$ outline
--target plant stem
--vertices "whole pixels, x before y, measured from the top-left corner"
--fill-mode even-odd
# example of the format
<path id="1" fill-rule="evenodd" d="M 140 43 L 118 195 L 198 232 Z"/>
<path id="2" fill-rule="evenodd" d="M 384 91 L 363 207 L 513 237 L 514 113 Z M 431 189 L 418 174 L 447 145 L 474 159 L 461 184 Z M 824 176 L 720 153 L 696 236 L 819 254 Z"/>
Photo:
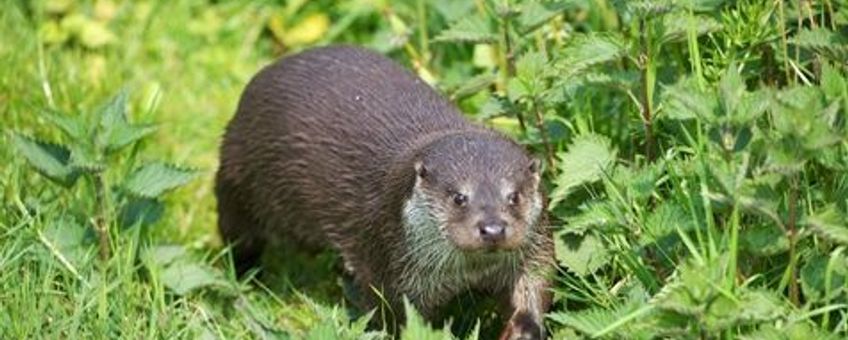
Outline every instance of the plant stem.
<path id="1" fill-rule="evenodd" d="M 99 258 L 104 261 L 110 257 L 110 238 L 109 229 L 106 217 L 107 213 L 105 185 L 104 184 L 102 172 L 97 172 L 92 175 L 95 197 L 95 204 L 97 210 L 95 220 L 95 227 L 98 235 L 99 245 Z"/>
<path id="2" fill-rule="evenodd" d="M 548 172 L 552 174 L 554 173 L 555 165 L 555 161 L 553 147 L 550 141 L 545 128 L 543 115 L 541 111 L 540 106 L 538 99 L 534 97 L 533 102 L 533 110 L 535 115 L 535 119 L 536 127 L 539 131 L 540 136 L 544 145 L 546 157 L 548 164 Z"/>
<path id="3" fill-rule="evenodd" d="M 652 49 L 649 28 L 647 23 L 647 19 L 643 19 L 640 23 L 640 40 L 643 50 L 643 84 L 643 93 L 642 118 L 646 141 L 644 153 L 649 162 L 653 160 L 653 151 L 654 139 L 652 131 L 652 113 L 653 95 L 655 83 L 655 69 L 652 58 Z"/>
<path id="4" fill-rule="evenodd" d="M 798 235 L 796 227 L 797 211 L 797 197 L 798 193 L 797 182 L 797 175 L 792 175 L 790 182 L 790 188 L 788 206 L 788 213 L 787 234 L 789 245 L 789 271 L 790 275 L 789 282 L 789 294 L 790 300 L 795 306 L 800 306 L 799 289 L 796 271 L 796 266 L 797 262 L 796 257 L 797 235 Z"/>
<path id="5" fill-rule="evenodd" d="M 502 59 L 501 71 L 503 75 L 502 82 L 502 86 L 505 92 L 509 80 L 514 77 L 516 72 L 515 63 L 515 53 L 509 32 L 510 28 L 510 22 L 508 17 L 503 17 L 501 20 L 501 32 L 500 49 L 503 56 Z M 520 110 L 516 110 L 514 113 L 519 123 L 521 133 L 526 135 L 527 127 L 523 115 Z"/>
<path id="6" fill-rule="evenodd" d="M 784 66 L 784 70 L 787 82 L 794 83 L 795 79 L 791 76 L 789 62 L 788 48 L 787 35 L 785 23 L 785 16 L 784 9 L 783 0 L 775 0 L 778 4 L 778 14 L 779 27 L 781 34 L 781 41 L 783 56 Z"/>

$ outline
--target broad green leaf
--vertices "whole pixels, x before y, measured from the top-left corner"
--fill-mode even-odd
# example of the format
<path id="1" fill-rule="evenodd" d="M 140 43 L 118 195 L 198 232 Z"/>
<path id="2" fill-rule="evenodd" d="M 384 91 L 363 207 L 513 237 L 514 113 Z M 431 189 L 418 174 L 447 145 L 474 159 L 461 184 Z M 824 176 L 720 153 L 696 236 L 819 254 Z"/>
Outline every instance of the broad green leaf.
<path id="1" fill-rule="evenodd" d="M 699 118 L 709 122 L 713 121 L 719 106 L 715 94 L 711 91 L 703 91 L 698 88 L 694 78 L 686 78 L 671 86 L 665 87 L 662 95 L 663 105 L 664 109 L 661 116 L 676 120 L 682 120 Z"/>
<path id="2" fill-rule="evenodd" d="M 696 36 L 699 36 L 721 30 L 722 26 L 718 21 L 709 16 L 701 15 L 691 15 L 684 11 L 676 11 L 662 17 L 662 33 L 661 40 L 663 43 L 674 42 L 680 42 L 685 41 L 688 37 L 688 33 L 690 29 L 694 29 Z"/>
<path id="3" fill-rule="evenodd" d="M 158 197 L 167 191 L 176 188 L 185 184 L 192 180 L 197 175 L 194 170 L 180 168 L 175 166 L 162 163 L 151 163 L 141 167 L 131 174 L 123 186 L 130 194 L 140 197 L 147 198 L 154 198 Z"/>
<path id="4" fill-rule="evenodd" d="M 829 63 L 823 63 L 822 65 L 821 88 L 829 101 L 848 100 L 848 80 L 840 73 L 839 69 L 833 66 Z"/>
<path id="5" fill-rule="evenodd" d="M 160 279 L 166 287 L 178 295 L 184 295 L 194 290 L 201 288 L 224 284 L 220 273 L 213 268 L 202 264 L 190 262 L 186 260 L 174 262 L 161 271 L 160 275 Z"/>
<path id="6" fill-rule="evenodd" d="M 564 229 L 570 232 L 582 234 L 591 228 L 608 226 L 613 225 L 619 225 L 623 223 L 623 218 L 619 213 L 613 203 L 606 201 L 600 201 L 592 202 L 580 206 L 580 212 L 566 217 L 567 224 L 565 225 Z"/>
<path id="7" fill-rule="evenodd" d="M 493 43 L 497 42 L 497 36 L 493 31 L 490 26 L 487 18 L 475 15 L 470 17 L 461 19 L 451 24 L 449 28 L 442 31 L 432 40 L 435 42 L 459 42 L 482 43 Z"/>
<path id="8" fill-rule="evenodd" d="M 831 205 L 817 213 L 803 219 L 802 223 L 810 227 L 821 236 L 830 241 L 844 245 L 848 245 L 848 219 L 846 219 L 846 215 L 838 210 L 835 205 Z"/>
<path id="9" fill-rule="evenodd" d="M 128 92 L 125 90 L 121 90 L 118 94 L 113 97 L 98 111 L 98 115 L 100 118 L 100 126 L 108 136 L 109 131 L 127 123 L 126 109 L 128 96 Z"/>
<path id="10" fill-rule="evenodd" d="M 558 155 L 560 160 L 559 164 L 560 170 L 558 175 L 554 182 L 556 187 L 551 194 L 550 208 L 552 209 L 573 191 L 581 186 L 601 179 L 611 168 L 615 162 L 616 152 L 611 146 L 609 141 L 606 137 L 590 133 L 575 137 L 567 151 Z"/>
<path id="11" fill-rule="evenodd" d="M 72 116 L 46 110 L 40 115 L 62 130 L 72 141 L 77 142 L 83 141 L 90 133 L 86 127 L 86 123 L 81 116 Z"/>
<path id="12" fill-rule="evenodd" d="M 597 334 L 610 331 L 609 327 L 612 325 L 620 324 L 624 327 L 612 331 L 616 338 L 627 337 L 628 331 L 627 320 L 646 315 L 652 311 L 650 306 L 646 306 L 644 301 L 632 299 L 625 304 L 609 308 L 597 307 L 580 311 L 558 312 L 550 313 L 547 317 L 555 322 L 572 328 L 582 333 L 593 337 Z"/>
<path id="13" fill-rule="evenodd" d="M 568 0 L 561 0 L 557 1 L 528 1 L 521 3 L 519 9 L 520 13 L 517 19 L 519 27 L 519 33 L 526 34 L 538 28 L 552 18 L 566 10 L 576 8 L 581 6 L 580 1 Z"/>
<path id="14" fill-rule="evenodd" d="M 157 128 L 153 124 L 141 125 L 133 125 L 126 124 L 122 125 L 119 125 L 109 131 L 106 141 L 105 148 L 107 152 L 115 152 L 134 143 L 139 140 L 155 132 Z"/>
<path id="15" fill-rule="evenodd" d="M 801 29 L 799 32 L 789 39 L 789 42 L 798 46 L 811 50 L 824 56 L 837 63 L 844 63 L 845 60 L 848 60 L 848 39 L 842 34 L 820 27 L 809 29 Z"/>
<path id="16" fill-rule="evenodd" d="M 118 214 L 118 224 L 123 228 L 127 228 L 135 226 L 146 227 L 158 221 L 161 217 L 165 207 L 162 203 L 155 199 L 151 198 L 143 198 L 129 197 L 125 204 L 122 205 Z"/>
<path id="17" fill-rule="evenodd" d="M 644 245 L 656 243 L 661 246 L 666 246 L 666 243 L 676 240 L 676 236 L 679 230 L 686 232 L 695 229 L 696 224 L 685 210 L 673 201 L 667 201 L 662 203 L 649 213 L 643 224 L 642 236 L 639 241 Z"/>
<path id="18" fill-rule="evenodd" d="M 772 256 L 786 252 L 789 248 L 789 243 L 785 233 L 776 226 L 768 224 L 762 224 L 751 226 L 742 231 L 740 238 L 743 246 L 746 251 L 759 256 Z"/>
<path id="19" fill-rule="evenodd" d="M 160 245 L 147 249 L 145 252 L 146 260 L 150 262 L 150 264 L 165 267 L 176 261 L 186 257 L 187 253 L 184 247 L 180 245 Z"/>
<path id="20" fill-rule="evenodd" d="M 70 155 L 70 151 L 65 146 L 39 141 L 16 133 L 11 135 L 12 141 L 19 153 L 40 173 L 46 177 L 63 186 L 68 187 L 72 186 L 76 181 L 80 174 L 69 165 Z"/>
<path id="21" fill-rule="evenodd" d="M 724 115 L 728 116 L 733 115 L 736 111 L 742 98 L 746 91 L 745 85 L 735 65 L 732 65 L 726 69 L 721 78 L 718 85 L 719 93 L 718 99 L 722 106 Z"/>
<path id="22" fill-rule="evenodd" d="M 590 67 L 616 60 L 623 56 L 626 52 L 627 48 L 622 37 L 614 34 L 585 34 L 575 35 L 574 39 L 562 50 L 560 61 L 557 66 L 565 77 L 572 77 L 580 74 Z"/>
<path id="23" fill-rule="evenodd" d="M 607 264 L 610 260 L 610 256 L 603 242 L 594 233 L 589 232 L 581 236 L 577 234 L 568 232 L 559 232 L 555 236 L 556 257 L 560 264 L 579 276 L 586 276 L 594 272 Z"/>
<path id="24" fill-rule="evenodd" d="M 452 100 L 459 100 L 475 94 L 491 86 L 497 79 L 496 75 L 489 73 L 484 73 L 473 77 L 465 82 L 453 91 L 450 96 Z"/>
<path id="25" fill-rule="evenodd" d="M 438 330 L 431 328 L 429 324 L 425 321 L 415 309 L 413 305 L 406 299 L 404 299 L 404 307 L 406 319 L 406 323 L 401 332 L 401 340 L 448 340 L 453 338 L 448 330 Z"/>
<path id="26" fill-rule="evenodd" d="M 72 147 L 70 159 L 70 165 L 75 169 L 82 172 L 93 173 L 104 170 L 107 167 L 93 148 L 84 144 L 80 144 Z"/>
<path id="27" fill-rule="evenodd" d="M 63 217 L 52 220 L 44 230 L 43 235 L 60 255 L 71 264 L 76 267 L 85 266 L 94 254 L 93 250 L 94 240 L 92 230 L 81 224 L 67 217 Z"/>
<path id="28" fill-rule="evenodd" d="M 807 258 L 800 271 L 800 279 L 801 285 L 805 298 L 809 300 L 816 301 L 825 297 L 827 292 L 826 282 L 827 283 L 826 271 L 828 267 L 829 257 L 818 254 L 814 254 L 812 258 Z M 831 274 L 830 281 L 830 287 L 831 293 L 847 290 L 845 273 L 836 272 Z"/>

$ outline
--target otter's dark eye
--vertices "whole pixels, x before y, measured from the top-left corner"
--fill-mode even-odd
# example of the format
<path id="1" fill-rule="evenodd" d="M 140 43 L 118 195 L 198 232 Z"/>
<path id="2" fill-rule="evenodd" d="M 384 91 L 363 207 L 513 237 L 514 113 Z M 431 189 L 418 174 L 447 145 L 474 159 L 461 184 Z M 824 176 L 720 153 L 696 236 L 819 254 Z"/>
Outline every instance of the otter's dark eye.
<path id="1" fill-rule="evenodd" d="M 461 207 L 466 205 L 465 204 L 467 203 L 468 197 L 465 195 L 461 193 L 454 193 L 453 196 L 453 201 L 456 205 Z"/>
<path id="2" fill-rule="evenodd" d="M 516 205 L 519 203 L 520 197 L 518 192 L 512 192 L 507 196 L 508 204 L 511 205 Z"/>

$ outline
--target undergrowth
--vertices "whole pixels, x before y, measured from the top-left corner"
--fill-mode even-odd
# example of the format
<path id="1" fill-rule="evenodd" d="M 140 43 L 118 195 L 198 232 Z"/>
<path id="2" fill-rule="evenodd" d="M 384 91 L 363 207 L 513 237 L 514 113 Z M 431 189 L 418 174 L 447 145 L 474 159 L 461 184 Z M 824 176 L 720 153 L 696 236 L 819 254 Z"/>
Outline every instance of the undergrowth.
<path id="1" fill-rule="evenodd" d="M 267 262 L 268 281 L 236 280 L 226 249 L 217 238 L 212 182 L 220 136 L 250 75 L 277 57 L 316 45 L 347 43 L 367 46 L 400 61 L 459 105 L 471 119 L 508 133 L 545 160 L 545 184 L 556 241 L 555 305 L 545 320 L 553 338 L 704 338 L 789 339 L 848 337 L 848 76 L 848 3 L 844 0 L 798 1 L 745 0 L 363 1 L 72 1 L 52 0 L 25 2 L 6 0 L 0 13 L 0 111 L 3 115 L 0 224 L 0 338 L 383 338 L 383 331 L 367 329 L 368 314 L 352 317 L 345 306 L 336 256 L 278 255 Z M 449 326 L 435 329 L 413 316 L 401 336 L 410 339 L 450 337 Z M 462 337 L 483 338 L 492 333 L 485 321 L 458 315 Z"/>

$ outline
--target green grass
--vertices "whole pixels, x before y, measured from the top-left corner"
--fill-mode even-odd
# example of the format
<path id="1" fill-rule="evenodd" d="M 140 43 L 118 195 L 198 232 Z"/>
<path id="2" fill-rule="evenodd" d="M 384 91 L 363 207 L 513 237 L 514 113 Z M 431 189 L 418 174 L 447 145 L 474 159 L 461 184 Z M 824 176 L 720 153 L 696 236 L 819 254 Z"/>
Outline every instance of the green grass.
<path id="1" fill-rule="evenodd" d="M 471 118 L 512 135 L 547 162 L 545 186 L 552 202 L 550 213 L 556 233 L 558 269 L 548 327 L 554 337 L 803 339 L 848 336 L 848 66 L 848 4 L 843 0 L 796 2 L 742 0 L 682 2 L 650 1 L 395 1 L 125 1 L 3 0 L 0 17 L 0 109 L 2 125 L 0 161 L 0 338 L 357 338 L 382 335 L 366 332 L 364 319 L 350 320 L 334 253 L 310 255 L 284 251 L 267 255 L 264 281 L 237 281 L 217 233 L 213 180 L 220 137 L 250 76 L 281 55 L 316 45 L 339 42 L 369 46 L 408 66 L 454 100 Z M 111 230 L 111 259 L 99 261 L 93 228 L 100 219 L 92 174 L 68 190 L 39 175 L 16 146 L 16 133 L 70 146 L 74 141 L 54 127 L 46 111 L 96 124 L 101 106 L 123 89 L 129 93 L 127 108 L 131 123 L 156 123 L 156 133 L 105 160 L 105 218 Z M 122 228 L 114 212 L 122 203 L 124 179 L 139 165 L 161 160 L 198 169 L 192 181 L 162 197 L 166 210 L 153 225 Z M 470 330 L 483 317 L 482 339 L 498 331 L 491 319 L 459 309 L 456 327 Z M 441 335 L 412 319 L 406 338 Z M 472 17 L 472 25 L 455 23 Z"/>

